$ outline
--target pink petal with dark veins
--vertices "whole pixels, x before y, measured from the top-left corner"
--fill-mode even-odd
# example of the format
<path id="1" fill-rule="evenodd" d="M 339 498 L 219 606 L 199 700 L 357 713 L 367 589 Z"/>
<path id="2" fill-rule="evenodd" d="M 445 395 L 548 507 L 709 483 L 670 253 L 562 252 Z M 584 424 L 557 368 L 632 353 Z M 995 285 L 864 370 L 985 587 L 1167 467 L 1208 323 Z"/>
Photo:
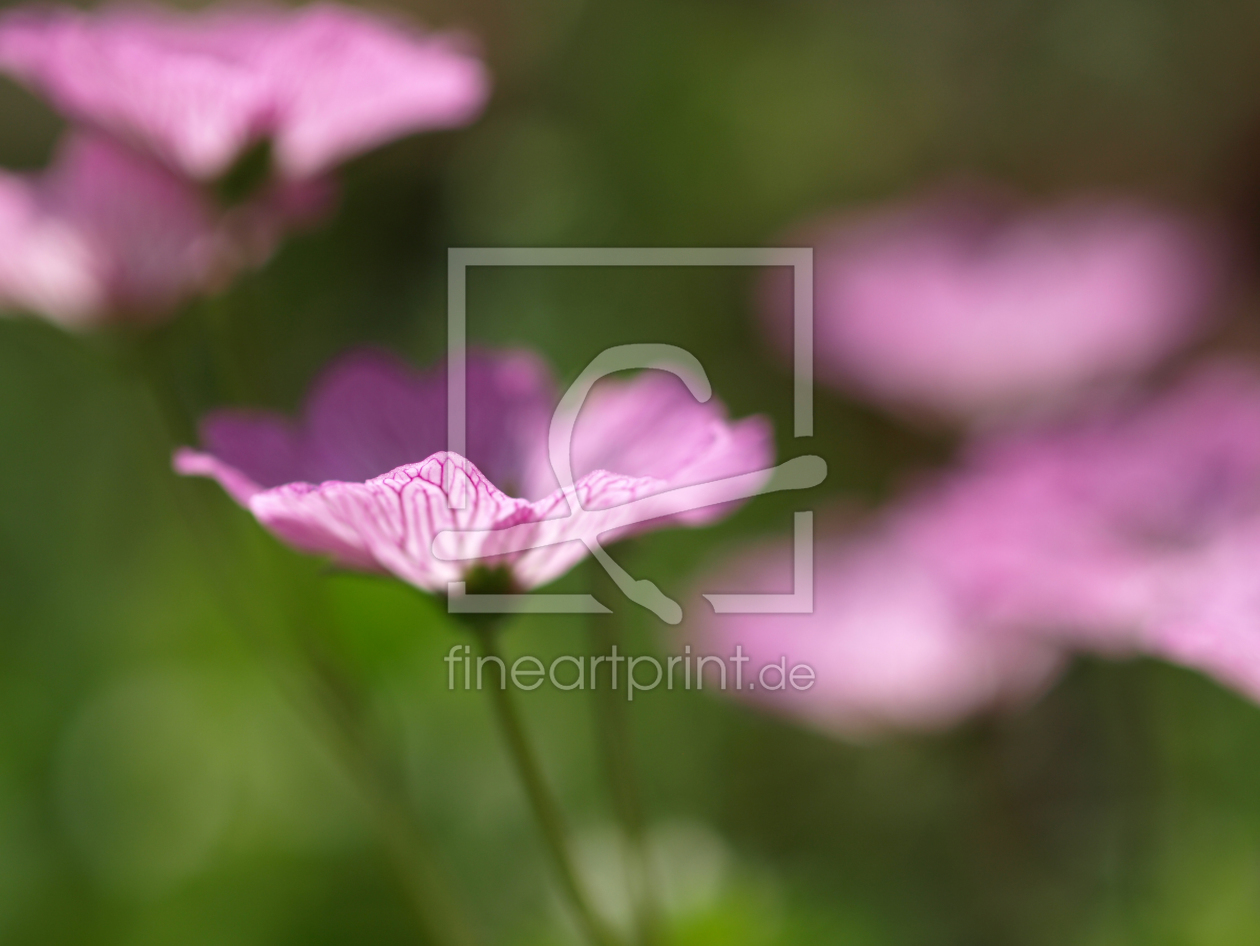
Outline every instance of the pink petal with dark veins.
<path id="1" fill-rule="evenodd" d="M 738 473 L 758 475 L 774 461 L 768 425 L 758 418 L 731 424 L 719 404 L 697 405 L 685 389 L 677 390 L 648 375 L 606 389 L 592 403 L 594 424 L 576 437 L 585 464 L 608 464 L 612 469 L 583 469 L 570 491 L 545 485 L 547 432 L 555 397 L 547 369 L 531 354 L 470 352 L 467 359 L 467 461 L 447 450 L 447 378 L 443 369 L 418 374 L 384 353 L 358 352 L 339 360 L 315 386 L 301 421 L 263 412 L 223 411 L 203 422 L 204 451 L 180 450 L 174 460 L 178 472 L 213 478 L 285 542 L 352 567 L 386 571 L 426 590 L 441 591 L 479 565 L 508 567 L 518 587 L 528 589 L 553 580 L 587 554 L 587 544 L 677 522 L 710 521 L 734 504 L 712 481 Z M 697 508 L 680 513 L 668 503 L 671 489 L 693 487 Z M 494 483 L 510 483 L 529 498 L 513 499 Z M 452 509 L 452 499 L 466 495 L 466 507 Z M 615 432 L 611 439 L 599 435 L 600 424 Z"/>

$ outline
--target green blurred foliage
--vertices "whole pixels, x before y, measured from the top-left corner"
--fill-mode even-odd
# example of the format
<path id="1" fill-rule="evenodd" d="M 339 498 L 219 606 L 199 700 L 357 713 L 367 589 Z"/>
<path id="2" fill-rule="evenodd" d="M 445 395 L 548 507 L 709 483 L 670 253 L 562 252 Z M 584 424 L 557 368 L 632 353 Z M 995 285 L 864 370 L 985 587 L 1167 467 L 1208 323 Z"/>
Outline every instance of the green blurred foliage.
<path id="1" fill-rule="evenodd" d="M 445 348 L 445 249 L 463 245 L 774 245 L 801 218 L 969 174 L 991 175 L 1038 196 L 1115 189 L 1183 202 L 1250 230 L 1260 188 L 1260 6 L 1239 0 L 1206 5 L 1183 0 L 863 0 L 846 4 L 807 0 L 447 0 L 410 11 L 481 36 L 498 85 L 488 114 L 472 128 L 400 142 L 346 168 L 343 206 L 328 226 L 292 240 L 267 268 L 191 309 L 142 344 L 141 356 L 176 394 L 177 436 L 191 437 L 187 418 L 227 402 L 293 408 L 320 365 L 349 346 L 378 343 L 428 364 Z M 0 322 L 0 943 L 124 946 L 416 942 L 405 899 L 360 791 L 285 686 L 300 646 L 315 650 L 356 696 L 488 943 L 571 942 L 533 825 L 479 694 L 447 690 L 444 654 L 464 639 L 435 602 L 387 580 L 335 574 L 278 547 L 211 485 L 175 482 L 168 469 L 169 439 L 118 338 L 70 336 L 32 320 Z M 1236 946 L 1260 942 L 1260 712 L 1187 671 L 1146 663 L 1083 663 L 1030 711 L 945 734 L 847 745 L 696 692 L 642 694 L 629 716 L 652 838 L 664 858 L 672 944 Z M 534 346 L 568 380 L 607 344 L 666 341 L 696 352 L 734 414 L 770 413 L 784 458 L 807 449 L 827 457 L 831 473 L 816 502 L 869 507 L 948 454 L 949 445 L 826 392 L 818 393 L 818 436 L 805 445 L 790 438 L 790 378 L 755 330 L 752 274 L 732 271 L 476 270 L 469 288 L 470 336 L 486 344 Z M 616 841 L 588 695 L 544 688 L 521 699 L 596 886 L 616 912 Z M 682 595 L 697 567 L 751 535 L 784 531 L 798 497 L 762 498 L 714 529 L 654 535 L 619 553 L 632 572 Z M 56 139 L 58 120 L 18 88 L 0 82 L 0 165 L 39 167 Z M 591 647 L 587 618 L 521 619 L 506 635 L 511 653 L 582 653 Z M 664 652 L 669 635 L 622 604 L 632 652 Z M 586 590 L 598 576 L 584 565 L 560 584 Z"/>

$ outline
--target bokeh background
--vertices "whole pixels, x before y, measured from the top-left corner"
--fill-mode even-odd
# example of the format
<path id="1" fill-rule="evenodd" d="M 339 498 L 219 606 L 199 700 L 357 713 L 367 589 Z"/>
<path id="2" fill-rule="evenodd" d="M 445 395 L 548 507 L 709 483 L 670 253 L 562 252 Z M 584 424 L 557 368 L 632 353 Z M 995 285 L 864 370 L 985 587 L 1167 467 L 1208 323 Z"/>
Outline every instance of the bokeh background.
<path id="1" fill-rule="evenodd" d="M 1260 217 L 1260 5 L 1182 0 L 534 0 L 410 4 L 406 13 L 479 36 L 496 83 L 489 110 L 471 127 L 397 142 L 350 165 L 340 211 L 325 226 L 289 241 L 267 267 L 190 310 L 145 341 L 189 415 L 228 402 L 293 409 L 317 369 L 347 346 L 382 344 L 426 365 L 445 348 L 446 248 L 496 245 L 775 246 L 800 219 L 981 175 L 1045 200 L 1090 193 L 1143 196 L 1219 219 L 1247 244 Z M 571 941 L 525 803 L 479 694 L 448 690 L 442 657 L 459 638 L 436 603 L 394 582 L 332 573 L 277 546 L 212 485 L 190 486 L 219 522 L 211 547 L 181 517 L 158 414 L 106 338 L 77 338 L 38 320 L 1 320 L 0 349 L 0 943 L 129 946 L 416 942 L 405 898 L 361 795 L 282 686 L 293 625 L 349 680 L 387 753 L 403 759 L 406 791 L 489 942 L 535 944 Z M 1260 709 L 1194 673 L 1152 662 L 1082 662 L 1031 708 L 943 733 L 846 744 L 696 692 L 641 694 L 629 714 L 641 789 L 677 944 L 1126 944 L 1230 946 L 1260 942 Z M 475 270 L 468 289 L 471 339 L 537 348 L 567 380 L 610 343 L 651 340 L 682 345 L 698 355 L 735 416 L 764 411 L 775 419 L 781 456 L 818 452 L 831 472 L 811 502 L 869 508 L 950 456 L 955 444 L 820 388 L 815 439 L 791 441 L 791 378 L 756 329 L 755 274 L 723 270 Z M 544 689 L 520 696 L 578 838 L 586 868 L 617 909 L 616 840 L 589 695 Z M 785 532 L 798 497 L 765 497 L 713 529 L 652 535 L 620 553 L 629 570 L 681 596 L 701 566 L 751 536 Z M 61 121 L 8 80 L 0 82 L 0 166 L 44 165 Z M 510 652 L 581 653 L 591 646 L 584 617 L 521 619 L 505 638 Z M 670 638 L 625 602 L 617 613 L 636 652 L 667 652 Z M 1249 347 L 1255 315 L 1244 276 L 1225 344 Z M 593 587 L 600 576 L 585 565 L 563 581 L 570 591 Z"/>

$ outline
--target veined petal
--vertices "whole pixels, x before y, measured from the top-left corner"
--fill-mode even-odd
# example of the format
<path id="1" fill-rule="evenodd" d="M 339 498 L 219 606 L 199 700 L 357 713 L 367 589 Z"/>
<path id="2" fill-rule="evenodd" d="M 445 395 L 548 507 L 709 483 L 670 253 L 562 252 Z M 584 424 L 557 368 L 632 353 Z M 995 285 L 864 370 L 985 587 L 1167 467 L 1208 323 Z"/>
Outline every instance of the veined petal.
<path id="1" fill-rule="evenodd" d="M 317 486 L 303 483 L 290 484 L 255 494 L 247 504 L 259 521 L 281 539 L 305 552 L 327 555 L 347 567 L 389 572 L 417 587 L 432 591 L 444 591 L 447 582 L 459 579 L 474 564 L 492 566 L 502 563 L 494 555 L 493 543 L 470 538 L 475 562 L 444 562 L 431 555 L 432 539 L 440 531 L 484 530 L 515 523 L 519 517 L 529 515 L 530 503 L 504 495 L 471 463 L 450 453 L 439 453 L 418 464 L 405 466 L 363 483 L 327 482 Z M 450 509 L 449 499 L 457 489 L 466 501 L 463 509 Z"/>
<path id="2" fill-rule="evenodd" d="M 426 590 L 441 591 L 477 566 L 506 567 L 522 591 L 556 579 L 587 554 L 594 542 L 610 543 L 623 534 L 677 521 L 706 521 L 751 494 L 772 471 L 768 427 L 758 419 L 731 425 L 720 406 L 676 402 L 677 393 L 655 394 L 633 382 L 621 391 L 622 398 L 646 390 L 639 427 L 618 420 L 634 416 L 633 403 L 624 402 L 604 417 L 629 442 L 595 455 L 632 470 L 590 470 L 566 490 L 556 487 L 538 497 L 514 499 L 498 485 L 529 483 L 545 453 L 553 390 L 545 367 L 527 352 L 467 354 L 467 457 L 445 450 L 447 378 L 444 369 L 418 375 L 385 354 L 359 352 L 342 359 L 317 383 L 301 420 L 295 424 L 276 414 L 229 411 L 209 416 L 202 426 L 205 451 L 181 450 L 174 459 L 178 472 L 214 478 L 278 537 L 304 551 L 327 555 L 345 566 L 386 571 Z M 653 469 L 673 477 L 667 480 L 649 473 Z"/>
<path id="3" fill-rule="evenodd" d="M 676 375 L 652 369 L 627 381 L 606 380 L 596 385 L 578 415 L 571 446 L 571 461 L 576 478 L 600 470 L 651 480 L 657 485 L 643 487 L 658 492 L 713 482 L 732 476 L 770 469 L 774 462 L 773 436 L 769 421 L 759 416 L 732 422 L 722 404 L 715 399 L 700 404 Z M 526 495 L 539 496 L 558 486 L 548 458 L 540 451 L 531 468 Z M 692 526 L 709 522 L 731 513 L 732 504 L 706 505 L 675 515 L 675 520 Z"/>
<path id="4" fill-rule="evenodd" d="M 264 133 L 273 111 L 271 91 L 258 80 L 247 56 L 218 41 L 217 30 L 204 30 L 156 8 L 122 7 L 91 14 L 63 7 L 17 9 L 0 21 L 0 66 L 50 99 L 53 105 L 73 118 L 148 147 L 173 166 L 195 178 L 211 178 L 225 171 L 244 148 Z"/>
<path id="5" fill-rule="evenodd" d="M 480 110 L 488 93 L 488 77 L 481 62 L 448 37 L 425 37 L 354 9 L 319 3 L 305 10 L 276 44 L 264 52 L 262 67 L 276 86 L 279 117 L 275 132 L 275 155 L 281 170 L 291 177 L 306 177 L 325 170 L 347 158 L 415 130 L 456 126 L 472 120 Z"/>
<path id="6" fill-rule="evenodd" d="M 648 479 L 621 477 L 599 471 L 584 478 L 576 487 L 577 497 L 590 511 L 570 515 L 568 497 L 560 492 L 534 503 L 505 495 L 472 463 L 446 451 L 363 483 L 331 481 L 320 484 L 294 483 L 263 491 L 208 455 L 184 451 L 176 458 L 177 469 L 186 474 L 213 476 L 281 540 L 305 552 L 327 556 L 345 567 L 387 572 L 427 591 L 444 592 L 448 582 L 459 580 L 475 567 L 507 566 L 522 591 L 558 578 L 588 553 L 584 542 L 621 525 L 625 505 L 660 485 Z M 521 549 L 519 540 L 505 541 L 510 529 L 516 537 L 523 527 L 529 532 L 528 548 Z M 434 539 L 442 533 L 441 556 L 434 554 Z M 451 508 L 452 498 L 462 498 L 463 508 Z"/>
<path id="7" fill-rule="evenodd" d="M 404 26 L 332 3 L 291 10 L 256 5 L 181 14 L 155 7 L 118 6 L 88 13 L 64 7 L 20 9 L 0 18 L 0 66 L 45 96 L 70 117 L 147 148 L 186 175 L 206 181 L 220 176 L 255 142 L 272 139 L 279 172 L 293 178 L 317 176 L 339 161 L 399 136 L 426 129 L 456 125 L 472 119 L 486 98 L 488 83 L 482 63 L 448 38 L 425 36 Z"/>
<path id="8" fill-rule="evenodd" d="M 599 470 L 582 477 L 571 491 L 558 490 L 550 496 L 533 502 L 517 522 L 499 524 L 497 533 L 484 538 L 485 548 L 495 549 L 497 554 L 515 554 L 513 572 L 522 588 L 531 588 L 543 585 L 565 573 L 588 554 L 587 542 L 611 543 L 628 522 L 629 503 L 661 492 L 662 483 L 650 477 L 631 477 Z M 459 541 L 448 536 L 435 543 L 435 551 L 445 555 L 460 555 Z"/>

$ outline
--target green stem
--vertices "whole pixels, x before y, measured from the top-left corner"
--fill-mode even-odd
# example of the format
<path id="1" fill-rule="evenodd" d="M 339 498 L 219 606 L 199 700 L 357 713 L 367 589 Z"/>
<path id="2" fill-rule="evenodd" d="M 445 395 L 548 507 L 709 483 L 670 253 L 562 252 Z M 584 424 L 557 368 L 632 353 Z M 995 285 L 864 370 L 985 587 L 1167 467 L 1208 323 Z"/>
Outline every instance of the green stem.
<path id="1" fill-rule="evenodd" d="M 521 719 L 504 679 L 499 687 L 490 686 L 489 690 L 497 721 L 516 769 L 524 788 L 558 877 L 562 890 L 587 938 L 597 946 L 619 946 L 619 940 L 595 911 L 578 877 L 559 806 L 548 787 L 535 751 L 525 733 Z M 475 627 L 484 656 L 503 659 L 497 645 L 497 627 Z"/>
<path id="2" fill-rule="evenodd" d="M 627 843 L 626 869 L 638 940 L 646 946 L 660 942 L 661 937 L 660 915 L 647 840 L 646 821 L 634 765 L 628 705 L 611 687 L 595 686 L 596 718 L 613 807 Z M 602 652 L 610 652 L 613 646 L 625 649 L 618 616 L 612 615 L 595 618 L 594 640 Z"/>

